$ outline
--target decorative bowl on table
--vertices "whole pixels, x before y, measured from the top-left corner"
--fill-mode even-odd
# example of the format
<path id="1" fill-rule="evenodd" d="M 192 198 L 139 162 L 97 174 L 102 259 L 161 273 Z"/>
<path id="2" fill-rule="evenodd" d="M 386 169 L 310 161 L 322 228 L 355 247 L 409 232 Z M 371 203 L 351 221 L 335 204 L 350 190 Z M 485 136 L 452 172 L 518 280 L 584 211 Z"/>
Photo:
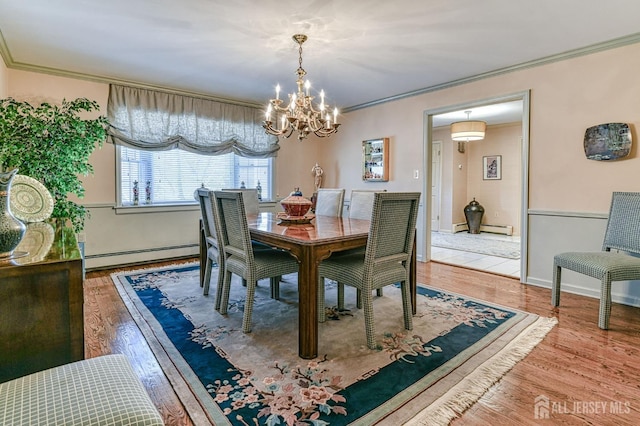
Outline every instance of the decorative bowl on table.
<path id="1" fill-rule="evenodd" d="M 284 209 L 285 213 L 290 217 L 304 217 L 307 213 L 311 207 L 312 202 L 306 198 L 300 195 L 290 195 L 281 201 L 280 203 Z"/>
<path id="2" fill-rule="evenodd" d="M 280 202 L 284 210 L 285 211 L 276 214 L 280 224 L 308 224 L 316 216 L 308 213 L 312 205 L 312 202 L 303 196 L 300 191 L 296 189 L 291 195 L 287 197 Z"/>

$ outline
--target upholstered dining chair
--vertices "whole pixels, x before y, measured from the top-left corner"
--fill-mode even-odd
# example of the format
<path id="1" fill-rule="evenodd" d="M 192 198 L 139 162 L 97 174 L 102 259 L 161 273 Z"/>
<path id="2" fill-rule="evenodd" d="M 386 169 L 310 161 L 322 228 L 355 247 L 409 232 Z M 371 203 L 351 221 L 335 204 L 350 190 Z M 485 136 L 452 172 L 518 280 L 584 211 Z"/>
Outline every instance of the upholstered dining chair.
<path id="1" fill-rule="evenodd" d="M 254 215 L 259 213 L 259 205 L 258 190 L 255 188 L 225 188 L 221 191 L 234 191 L 241 192 L 244 194 L 243 198 L 245 209 L 247 215 Z"/>
<path id="2" fill-rule="evenodd" d="M 315 209 L 314 213 L 317 215 L 342 217 L 344 197 L 345 192 L 344 188 L 319 188 L 317 191 Z"/>
<path id="3" fill-rule="evenodd" d="M 258 281 L 267 278 L 271 279 L 271 292 L 273 297 L 280 276 L 298 271 L 298 263 L 290 254 L 284 251 L 275 249 L 265 250 L 253 250 L 251 241 L 242 193 L 237 191 L 215 191 L 214 196 L 216 208 L 216 218 L 221 234 L 220 243 L 225 259 L 225 269 L 220 310 L 221 314 L 227 314 L 231 279 L 231 274 L 236 274 L 246 281 L 246 297 L 243 320 L 243 333 L 251 332 L 252 312 L 256 286 Z"/>
<path id="4" fill-rule="evenodd" d="M 559 306 L 560 301 L 561 273 L 562 268 L 568 269 L 601 280 L 601 290 L 598 326 L 602 329 L 608 329 L 611 309 L 611 285 L 613 281 L 640 280 L 640 192 L 613 192 L 612 200 L 601 252 L 567 252 L 554 255 L 554 263 L 552 289 L 552 306 Z"/>
<path id="5" fill-rule="evenodd" d="M 213 191 L 207 188 L 199 188 L 197 191 L 201 212 L 203 231 L 204 231 L 207 254 L 206 264 L 204 266 L 203 294 L 208 296 L 212 272 L 214 264 L 218 264 L 218 274 L 215 309 L 219 311 L 225 267 L 224 257 L 218 243 L 220 237 L 219 230 L 216 226 L 214 211 L 215 207 L 213 197 Z"/>
<path id="6" fill-rule="evenodd" d="M 385 286 L 400 283 L 402 296 L 405 329 L 412 330 L 412 310 L 409 278 L 411 255 L 414 248 L 414 236 L 419 204 L 420 192 L 388 192 L 386 193 L 375 193 L 370 229 L 365 252 L 346 256 L 329 257 L 321 262 L 319 266 L 318 299 L 318 314 L 320 321 L 324 321 L 325 314 L 324 297 L 324 279 L 328 278 L 360 290 L 364 312 L 367 346 L 371 349 L 376 349 L 374 318 L 373 314 L 372 291 Z"/>
<path id="7" fill-rule="evenodd" d="M 367 190 L 357 190 L 355 189 L 351 191 L 348 213 L 348 218 L 359 219 L 363 219 L 370 220 L 373 208 L 374 196 L 376 192 L 383 192 L 385 191 Z"/>
<path id="8" fill-rule="evenodd" d="M 363 219 L 370 220 L 373 208 L 374 197 L 376 192 L 386 192 L 386 190 L 379 191 L 377 190 L 357 190 L 355 189 L 351 191 L 348 212 L 348 217 L 354 219 Z M 338 283 L 338 291 L 337 306 L 340 310 L 344 309 L 344 286 L 340 283 Z M 361 247 L 345 252 L 339 252 L 339 255 L 345 255 L 352 254 L 358 251 L 364 252 L 365 248 Z M 360 289 L 357 292 L 357 308 L 360 309 L 362 308 Z M 379 297 L 383 296 L 383 289 L 381 288 L 376 289 L 376 295 Z"/>

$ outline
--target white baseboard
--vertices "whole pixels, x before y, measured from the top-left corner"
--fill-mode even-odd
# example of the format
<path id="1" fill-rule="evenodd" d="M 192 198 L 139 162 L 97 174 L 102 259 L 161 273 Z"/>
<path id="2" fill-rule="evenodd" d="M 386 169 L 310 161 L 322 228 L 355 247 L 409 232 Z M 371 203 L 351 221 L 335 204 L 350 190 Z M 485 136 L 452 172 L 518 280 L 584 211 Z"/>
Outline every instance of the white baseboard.
<path id="1" fill-rule="evenodd" d="M 513 226 L 507 225 L 498 225 L 480 224 L 480 232 L 494 233 L 499 234 L 503 234 L 509 236 L 513 236 Z M 468 231 L 468 227 L 467 223 L 459 223 L 453 225 L 452 233 L 455 233 L 463 231 Z"/>
<path id="2" fill-rule="evenodd" d="M 563 292 L 570 293 L 593 298 L 598 299 L 600 298 L 600 293 L 599 289 L 595 289 L 568 283 L 561 283 L 561 290 Z M 614 281 L 612 288 L 612 295 L 611 293 L 612 302 L 636 307 L 640 307 L 640 298 L 626 294 L 622 294 L 616 291 L 615 287 L 616 283 Z M 525 284 L 551 289 L 552 286 L 550 281 L 531 277 L 528 277 Z M 551 300 L 551 296 L 549 296 L 549 301 Z"/>

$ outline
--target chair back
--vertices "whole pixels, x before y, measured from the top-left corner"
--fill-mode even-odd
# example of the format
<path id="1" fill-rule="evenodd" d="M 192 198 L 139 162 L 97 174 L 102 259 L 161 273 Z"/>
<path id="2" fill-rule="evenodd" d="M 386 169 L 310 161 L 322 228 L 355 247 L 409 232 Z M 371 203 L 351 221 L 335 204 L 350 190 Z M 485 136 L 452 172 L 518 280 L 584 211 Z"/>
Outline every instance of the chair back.
<path id="1" fill-rule="evenodd" d="M 614 192 L 612 198 L 605 236 L 603 244 L 603 250 L 609 251 L 615 249 L 640 254 L 640 192 Z"/>
<path id="2" fill-rule="evenodd" d="M 349 218 L 370 220 L 373 208 L 374 196 L 376 192 L 386 192 L 386 190 L 381 191 L 371 190 L 352 190 L 351 193 L 348 214 Z"/>
<path id="3" fill-rule="evenodd" d="M 217 217 L 220 230 L 220 248 L 224 253 L 225 258 L 231 256 L 235 256 L 248 264 L 253 263 L 253 254 L 243 198 L 243 192 L 239 191 L 214 191 L 215 206 L 217 211 Z"/>
<path id="4" fill-rule="evenodd" d="M 218 230 L 216 226 L 214 214 L 214 207 L 213 192 L 207 188 L 197 188 L 197 194 L 201 211 L 201 216 L 203 224 L 203 230 L 206 240 L 216 248 L 218 248 Z"/>
<path id="5" fill-rule="evenodd" d="M 345 191 L 344 188 L 337 188 L 333 189 L 329 188 L 320 188 L 317 192 L 315 210 L 314 212 L 316 215 L 342 217 L 344 198 Z"/>
<path id="6" fill-rule="evenodd" d="M 238 188 L 234 189 L 228 188 L 230 189 L 222 189 L 222 191 L 231 191 L 242 192 L 244 195 L 243 199 L 244 203 L 245 211 L 247 215 L 257 215 L 259 212 L 259 207 L 258 190 L 255 188 Z"/>
<path id="7" fill-rule="evenodd" d="M 370 269 L 387 264 L 400 262 L 404 264 L 409 265 L 414 243 L 414 237 L 419 205 L 420 193 L 416 192 L 375 192 L 369 235 L 365 255 L 365 269 Z"/>

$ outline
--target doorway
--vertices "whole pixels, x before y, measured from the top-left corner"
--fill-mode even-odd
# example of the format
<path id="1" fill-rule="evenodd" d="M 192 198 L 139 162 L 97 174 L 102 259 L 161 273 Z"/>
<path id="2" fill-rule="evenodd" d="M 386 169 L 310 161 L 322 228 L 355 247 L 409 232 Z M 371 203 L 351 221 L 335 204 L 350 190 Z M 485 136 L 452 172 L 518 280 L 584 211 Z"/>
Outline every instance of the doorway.
<path id="1" fill-rule="evenodd" d="M 504 106 L 515 101 L 521 101 L 520 115 L 522 134 L 520 150 L 521 163 L 520 178 L 520 239 L 519 243 L 521 256 L 519 262 L 520 266 L 519 277 L 521 282 L 525 282 L 527 274 L 526 254 L 528 229 L 527 224 L 528 196 L 528 167 L 529 115 L 529 91 L 498 97 L 431 110 L 424 111 L 425 133 L 424 164 L 425 168 L 423 187 L 426 200 L 432 200 L 431 208 L 423 208 L 423 220 L 425 232 L 422 250 L 424 262 L 432 259 L 431 240 L 432 230 L 440 230 L 444 225 L 444 232 L 450 232 L 447 228 L 448 222 L 442 222 L 441 210 L 446 213 L 447 205 L 439 202 L 441 193 L 440 186 L 443 174 L 447 174 L 446 168 L 454 165 L 442 164 L 442 150 L 443 144 L 440 139 L 434 141 L 434 124 L 442 126 L 442 118 L 457 111 L 464 111 L 469 109 L 493 106 L 500 110 L 499 106 Z M 496 124 L 487 119 L 487 125 Z M 459 163 L 457 167 L 462 167 Z"/>

